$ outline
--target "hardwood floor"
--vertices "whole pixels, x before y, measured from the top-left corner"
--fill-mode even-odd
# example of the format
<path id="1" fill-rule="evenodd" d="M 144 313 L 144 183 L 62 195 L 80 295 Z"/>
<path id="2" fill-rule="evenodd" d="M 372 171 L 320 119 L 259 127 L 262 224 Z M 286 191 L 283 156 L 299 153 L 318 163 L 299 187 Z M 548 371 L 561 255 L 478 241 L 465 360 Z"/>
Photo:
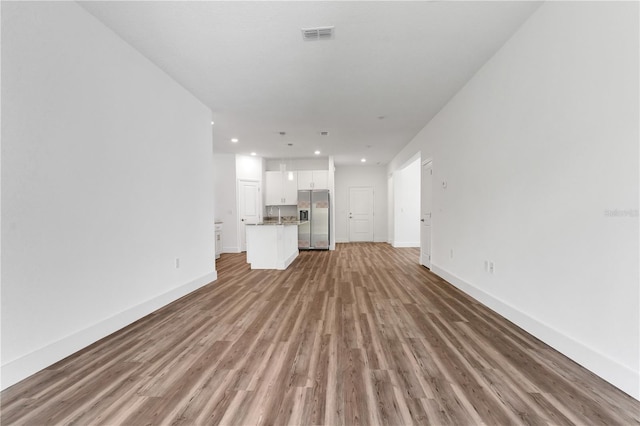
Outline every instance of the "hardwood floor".
<path id="1" fill-rule="evenodd" d="M 336 252 L 303 252 L 287 271 L 250 271 L 243 254 L 224 254 L 218 264 L 218 280 L 181 299 L 2 392 L 1 424 L 141 425 L 146 424 L 210 425 L 214 424 L 405 425 L 472 425 L 567 424 L 640 425 L 640 403 L 587 371 L 418 265 L 418 249 L 395 249 L 386 244 L 339 244 Z"/>

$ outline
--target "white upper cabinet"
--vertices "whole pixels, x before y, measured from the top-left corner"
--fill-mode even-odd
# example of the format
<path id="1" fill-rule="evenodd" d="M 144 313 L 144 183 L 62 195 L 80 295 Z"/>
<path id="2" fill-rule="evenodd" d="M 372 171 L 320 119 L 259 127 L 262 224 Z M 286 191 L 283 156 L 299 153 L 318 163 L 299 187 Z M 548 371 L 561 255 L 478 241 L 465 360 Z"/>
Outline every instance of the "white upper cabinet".
<path id="1" fill-rule="evenodd" d="M 297 205 L 298 175 L 297 177 L 298 172 L 267 171 L 265 174 L 265 205 Z"/>
<path id="2" fill-rule="evenodd" d="M 298 189 L 301 190 L 324 189 L 329 189 L 328 184 L 328 170 L 315 170 L 313 171 L 298 171 Z"/>
<path id="3" fill-rule="evenodd" d="M 265 205 L 278 205 L 282 204 L 282 172 L 278 171 L 267 171 L 265 174 L 265 187 L 264 191 L 265 195 Z"/>
<path id="4" fill-rule="evenodd" d="M 298 189 L 301 190 L 307 190 L 312 189 L 313 178 L 312 175 L 312 171 L 298 171 Z"/>
<path id="5" fill-rule="evenodd" d="M 297 195 L 298 187 L 298 180 L 297 171 L 291 172 L 283 172 L 283 201 L 285 205 L 297 205 L 298 201 L 298 193 Z"/>
<path id="6" fill-rule="evenodd" d="M 328 174 L 329 174 L 328 170 L 318 170 L 313 172 L 313 189 L 329 189 L 329 183 Z"/>

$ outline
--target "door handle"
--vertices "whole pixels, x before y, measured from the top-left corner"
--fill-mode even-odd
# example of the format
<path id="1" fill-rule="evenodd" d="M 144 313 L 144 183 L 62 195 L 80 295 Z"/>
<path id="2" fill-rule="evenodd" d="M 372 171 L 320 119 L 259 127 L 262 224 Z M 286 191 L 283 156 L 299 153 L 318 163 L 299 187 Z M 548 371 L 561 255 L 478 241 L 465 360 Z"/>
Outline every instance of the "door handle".
<path id="1" fill-rule="evenodd" d="M 423 219 L 421 219 L 421 222 L 425 222 L 425 220 Z"/>
<path id="2" fill-rule="evenodd" d="M 244 218 L 240 220 L 243 222 L 246 220 Z"/>

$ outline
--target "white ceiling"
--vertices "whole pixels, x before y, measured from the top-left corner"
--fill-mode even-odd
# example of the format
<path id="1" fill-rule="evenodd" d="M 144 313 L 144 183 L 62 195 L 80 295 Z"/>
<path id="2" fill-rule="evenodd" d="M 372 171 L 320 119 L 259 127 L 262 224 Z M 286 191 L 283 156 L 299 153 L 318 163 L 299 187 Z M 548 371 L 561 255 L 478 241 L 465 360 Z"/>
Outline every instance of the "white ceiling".
<path id="1" fill-rule="evenodd" d="M 265 158 L 311 157 L 317 148 L 325 155 L 333 155 L 337 164 L 356 164 L 365 156 L 368 164 L 385 164 L 404 147 L 539 6 L 539 2 L 504 1 L 438 2 L 372 2 L 178 1 L 82 2 L 81 5 L 211 108 L 215 123 L 213 127 L 214 151 L 247 154 L 253 151 Z M 335 26 L 335 35 L 332 40 L 302 41 L 301 27 Z M 229 142 L 234 136 L 241 140 L 236 144 Z M 320 131 L 329 131 L 329 136 L 320 136 Z"/>

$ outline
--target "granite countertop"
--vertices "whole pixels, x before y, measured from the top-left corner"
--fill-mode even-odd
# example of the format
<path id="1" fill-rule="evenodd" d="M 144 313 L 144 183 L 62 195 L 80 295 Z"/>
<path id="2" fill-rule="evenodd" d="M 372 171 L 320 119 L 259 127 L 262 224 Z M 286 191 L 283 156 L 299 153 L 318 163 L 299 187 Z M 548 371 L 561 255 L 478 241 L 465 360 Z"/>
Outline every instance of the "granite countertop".
<path id="1" fill-rule="evenodd" d="M 247 225 L 258 225 L 262 226 L 263 225 L 301 225 L 306 223 L 309 221 L 300 221 L 297 216 L 282 216 L 279 221 L 277 216 L 265 216 L 262 222 L 255 223 L 253 224 L 247 223 Z"/>
<path id="2" fill-rule="evenodd" d="M 306 223 L 309 221 L 289 220 L 283 220 L 279 223 L 277 220 L 273 221 L 269 220 L 265 220 L 265 221 L 257 223 L 248 223 L 245 225 L 261 226 L 270 225 L 268 226 L 281 225 L 301 225 Z"/>

